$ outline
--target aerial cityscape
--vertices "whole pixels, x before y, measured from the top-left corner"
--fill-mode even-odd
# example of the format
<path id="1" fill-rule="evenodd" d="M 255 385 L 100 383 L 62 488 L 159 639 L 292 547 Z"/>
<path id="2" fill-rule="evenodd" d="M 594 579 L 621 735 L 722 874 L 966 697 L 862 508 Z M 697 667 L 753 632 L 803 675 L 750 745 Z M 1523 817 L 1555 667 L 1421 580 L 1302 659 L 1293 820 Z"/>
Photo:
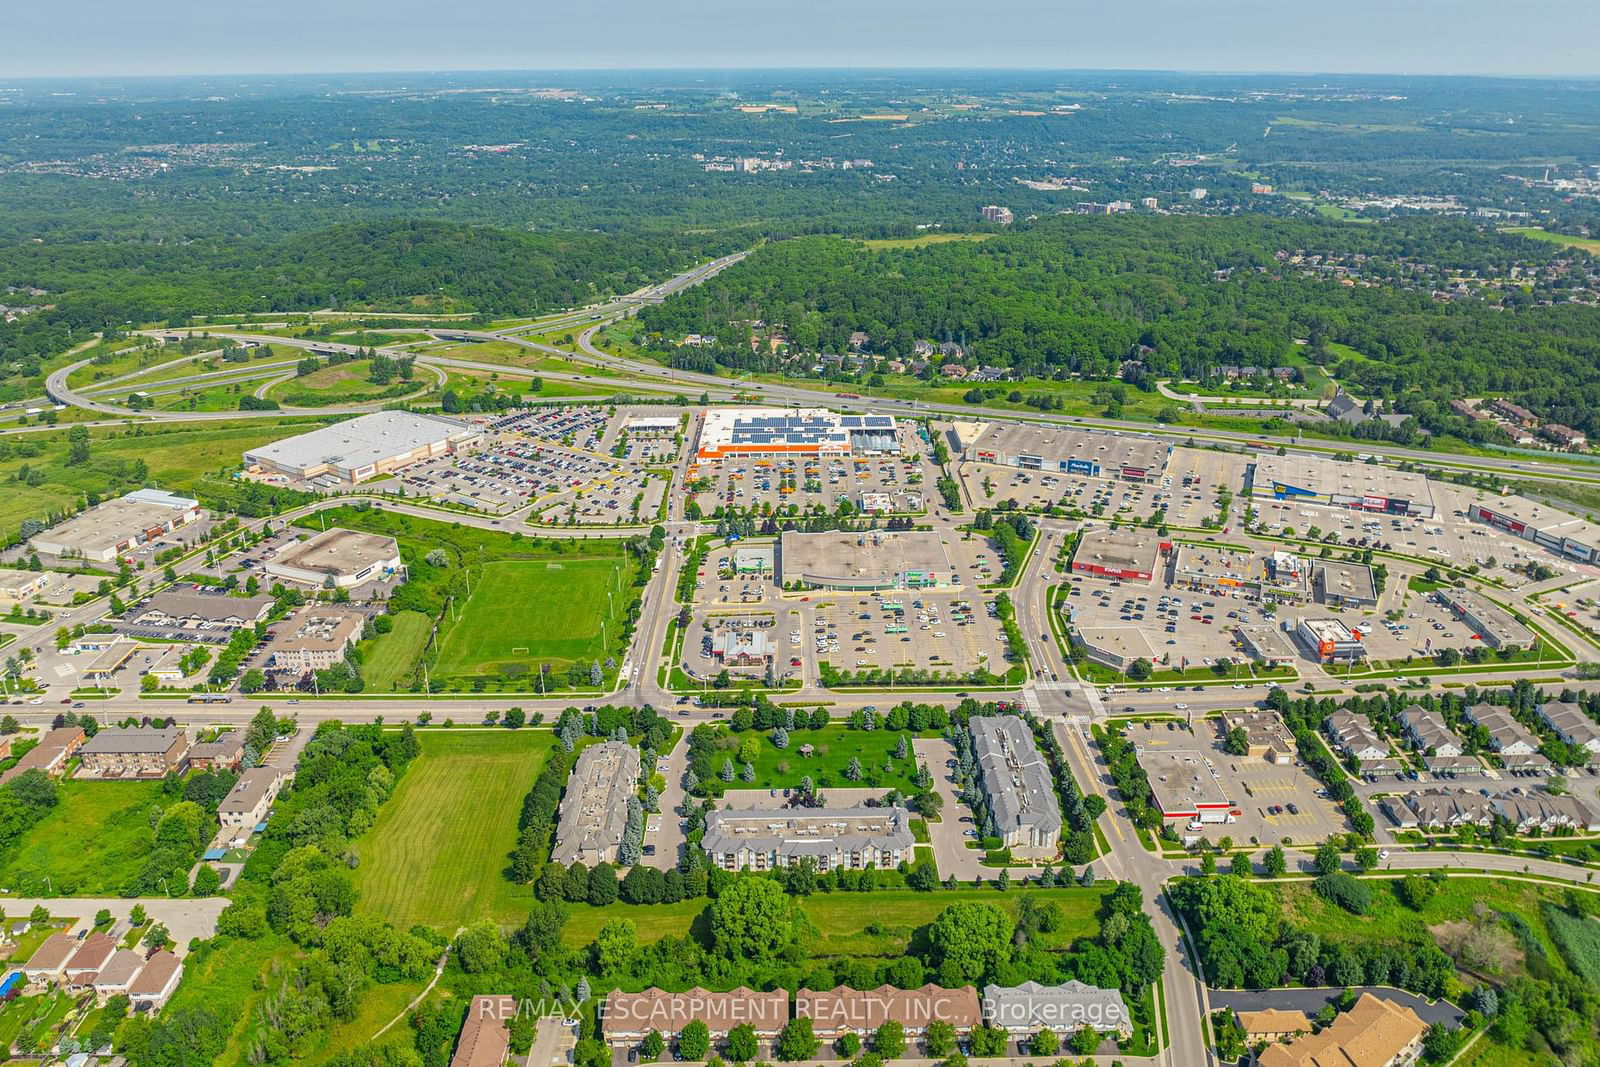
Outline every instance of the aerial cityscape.
<path id="1" fill-rule="evenodd" d="M 1229 10 L 1192 65 L 1241 73 L 1091 69 L 1067 46 L 1053 67 L 974 45 L 977 62 L 937 69 L 926 26 L 901 40 L 871 11 L 833 64 L 810 64 L 812 21 L 773 12 L 775 41 L 697 10 L 681 16 L 746 64 L 722 69 L 629 0 L 617 11 L 617 55 L 516 66 L 440 27 L 436 71 L 387 36 L 337 74 L 345 4 L 287 73 L 252 74 L 278 23 L 231 61 L 224 45 L 249 24 L 229 11 L 159 55 L 128 29 L 121 60 L 102 26 L 17 25 L 37 46 L 0 85 L 0 1060 L 104 1067 L 636 1067 L 1203 1067 L 1600 1066 L 1600 79 L 1565 42 L 1537 61 L 1508 26 L 1506 74 L 1483 74 L 1478 0 L 1400 75 L 1391 43 L 1365 60 L 1321 16 L 1280 14 L 1307 39 L 1282 61 Z M 642 26 L 662 33 L 663 64 L 635 63 Z M 461 18 L 524 23 L 471 0 Z"/>

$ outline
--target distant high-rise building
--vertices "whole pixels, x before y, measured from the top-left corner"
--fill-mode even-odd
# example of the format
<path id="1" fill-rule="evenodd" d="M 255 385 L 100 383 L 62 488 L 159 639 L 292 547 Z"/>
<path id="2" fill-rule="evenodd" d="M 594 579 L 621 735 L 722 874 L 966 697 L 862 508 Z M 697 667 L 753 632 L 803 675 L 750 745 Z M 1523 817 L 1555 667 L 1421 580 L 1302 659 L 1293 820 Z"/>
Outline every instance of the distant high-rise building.
<path id="1" fill-rule="evenodd" d="M 1160 204 L 1156 197 L 1145 197 L 1140 200 L 1140 206 L 1148 210 L 1156 210 Z"/>
<path id="2" fill-rule="evenodd" d="M 985 221 L 1002 225 L 1009 225 L 1015 220 L 1011 209 L 1001 206 L 989 205 L 981 208 L 981 215 Z"/>
<path id="3" fill-rule="evenodd" d="M 1208 190 L 1203 187 L 1192 188 L 1189 194 L 1191 199 L 1197 201 L 1204 200 L 1208 194 Z"/>

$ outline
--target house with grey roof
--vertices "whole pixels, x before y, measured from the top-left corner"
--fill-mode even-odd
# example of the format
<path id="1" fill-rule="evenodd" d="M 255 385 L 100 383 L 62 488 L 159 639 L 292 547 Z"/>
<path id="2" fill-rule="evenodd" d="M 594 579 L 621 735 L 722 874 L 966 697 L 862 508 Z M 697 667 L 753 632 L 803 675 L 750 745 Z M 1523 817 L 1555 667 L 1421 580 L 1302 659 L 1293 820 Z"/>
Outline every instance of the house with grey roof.
<path id="1" fill-rule="evenodd" d="M 1052 773 L 1037 747 L 1029 725 L 1019 715 L 971 716 L 969 724 L 978 771 L 997 833 L 1014 855 L 1048 859 L 1057 854 L 1063 823 Z"/>
<path id="2" fill-rule="evenodd" d="M 1438 714 L 1417 704 L 1411 704 L 1399 713 L 1398 718 L 1411 744 L 1419 751 L 1442 757 L 1460 757 L 1463 751 L 1458 738 L 1451 732 Z"/>
<path id="3" fill-rule="evenodd" d="M 985 987 L 981 1002 L 986 1025 L 1004 1030 L 1012 1037 L 1020 1039 L 1048 1029 L 1058 1034 L 1073 1033 L 1087 1025 L 1100 1032 L 1131 1033 L 1131 1016 L 1119 989 L 1103 989 L 1076 980 L 1048 987 L 1029 980 L 1017 986 L 1003 987 L 991 984 Z"/>
<path id="4" fill-rule="evenodd" d="M 1586 714 L 1580 705 L 1571 702 L 1549 701 L 1536 706 L 1536 714 L 1563 742 L 1583 749 L 1592 754 L 1600 754 L 1600 726 Z"/>
<path id="5" fill-rule="evenodd" d="M 601 862 L 615 863 L 626 827 L 629 797 L 634 795 L 640 770 L 639 750 L 625 741 L 608 741 L 584 748 L 574 765 L 559 809 L 556 841 L 551 856 L 552 861 L 566 865 L 577 861 L 591 867 Z"/>
<path id="6" fill-rule="evenodd" d="M 810 856 L 821 873 L 831 870 L 889 869 L 912 857 L 914 837 L 910 829 L 910 813 L 904 806 L 885 807 L 724 809 L 708 813 L 701 845 L 714 865 L 726 870 L 769 870 L 793 865 Z"/>

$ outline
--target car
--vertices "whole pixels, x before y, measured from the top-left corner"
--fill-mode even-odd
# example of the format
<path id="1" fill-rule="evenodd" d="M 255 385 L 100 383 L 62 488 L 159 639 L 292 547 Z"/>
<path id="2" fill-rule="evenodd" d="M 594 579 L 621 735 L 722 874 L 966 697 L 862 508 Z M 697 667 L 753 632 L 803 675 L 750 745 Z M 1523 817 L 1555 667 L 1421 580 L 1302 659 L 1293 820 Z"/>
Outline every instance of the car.
<path id="1" fill-rule="evenodd" d="M 976 830 L 971 829 L 967 829 L 963 831 L 964 836 L 976 838 L 978 835 Z"/>
<path id="2" fill-rule="evenodd" d="M 1298 807 L 1295 803 L 1291 802 L 1287 804 L 1288 813 L 1292 815 L 1298 815 L 1299 811 Z"/>
<path id="3" fill-rule="evenodd" d="M 958 821 L 961 823 L 965 823 L 970 824 L 974 822 L 973 818 L 969 816 L 961 816 Z M 948 761 L 951 766 L 955 766 L 958 761 L 952 760 Z"/>
<path id="4" fill-rule="evenodd" d="M 1188 703 L 1179 702 L 1174 705 L 1176 710 L 1183 711 L 1187 711 L 1189 707 Z"/>
<path id="5" fill-rule="evenodd" d="M 1380 850 L 1379 855 L 1379 860 L 1388 860 L 1390 852 L 1385 848 L 1384 850 Z"/>
<path id="6" fill-rule="evenodd" d="M 72 705 L 74 709 L 80 709 L 85 707 L 85 703 L 81 701 L 77 701 Z"/>

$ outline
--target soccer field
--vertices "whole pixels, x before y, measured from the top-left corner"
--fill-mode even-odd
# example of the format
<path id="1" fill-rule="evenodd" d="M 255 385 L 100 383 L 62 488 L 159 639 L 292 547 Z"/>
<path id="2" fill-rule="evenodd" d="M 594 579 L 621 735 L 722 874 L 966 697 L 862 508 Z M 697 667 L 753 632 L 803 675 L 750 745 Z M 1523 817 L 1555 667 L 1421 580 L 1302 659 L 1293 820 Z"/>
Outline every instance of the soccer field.
<path id="1" fill-rule="evenodd" d="M 487 917 L 507 924 L 523 919 L 532 897 L 530 887 L 513 885 L 503 875 L 517 840 L 519 810 L 555 740 L 551 730 L 477 730 L 419 730 L 421 754 L 408 768 L 392 798 L 382 806 L 373 828 L 356 843 L 362 860 L 355 872 L 359 911 L 383 917 L 402 930 L 421 922 L 451 933 L 458 927 Z"/>
<path id="2" fill-rule="evenodd" d="M 495 561 L 486 563 L 459 618 L 442 637 L 436 676 L 498 675 L 503 665 L 518 665 L 527 674 L 538 663 L 547 663 L 558 670 L 575 661 L 605 658 L 601 620 L 606 619 L 607 636 L 614 640 L 620 631 L 620 616 L 630 592 L 626 561 L 616 556 L 605 558 L 574 558 L 555 561 Z M 609 618 L 607 589 L 612 590 Z"/>

